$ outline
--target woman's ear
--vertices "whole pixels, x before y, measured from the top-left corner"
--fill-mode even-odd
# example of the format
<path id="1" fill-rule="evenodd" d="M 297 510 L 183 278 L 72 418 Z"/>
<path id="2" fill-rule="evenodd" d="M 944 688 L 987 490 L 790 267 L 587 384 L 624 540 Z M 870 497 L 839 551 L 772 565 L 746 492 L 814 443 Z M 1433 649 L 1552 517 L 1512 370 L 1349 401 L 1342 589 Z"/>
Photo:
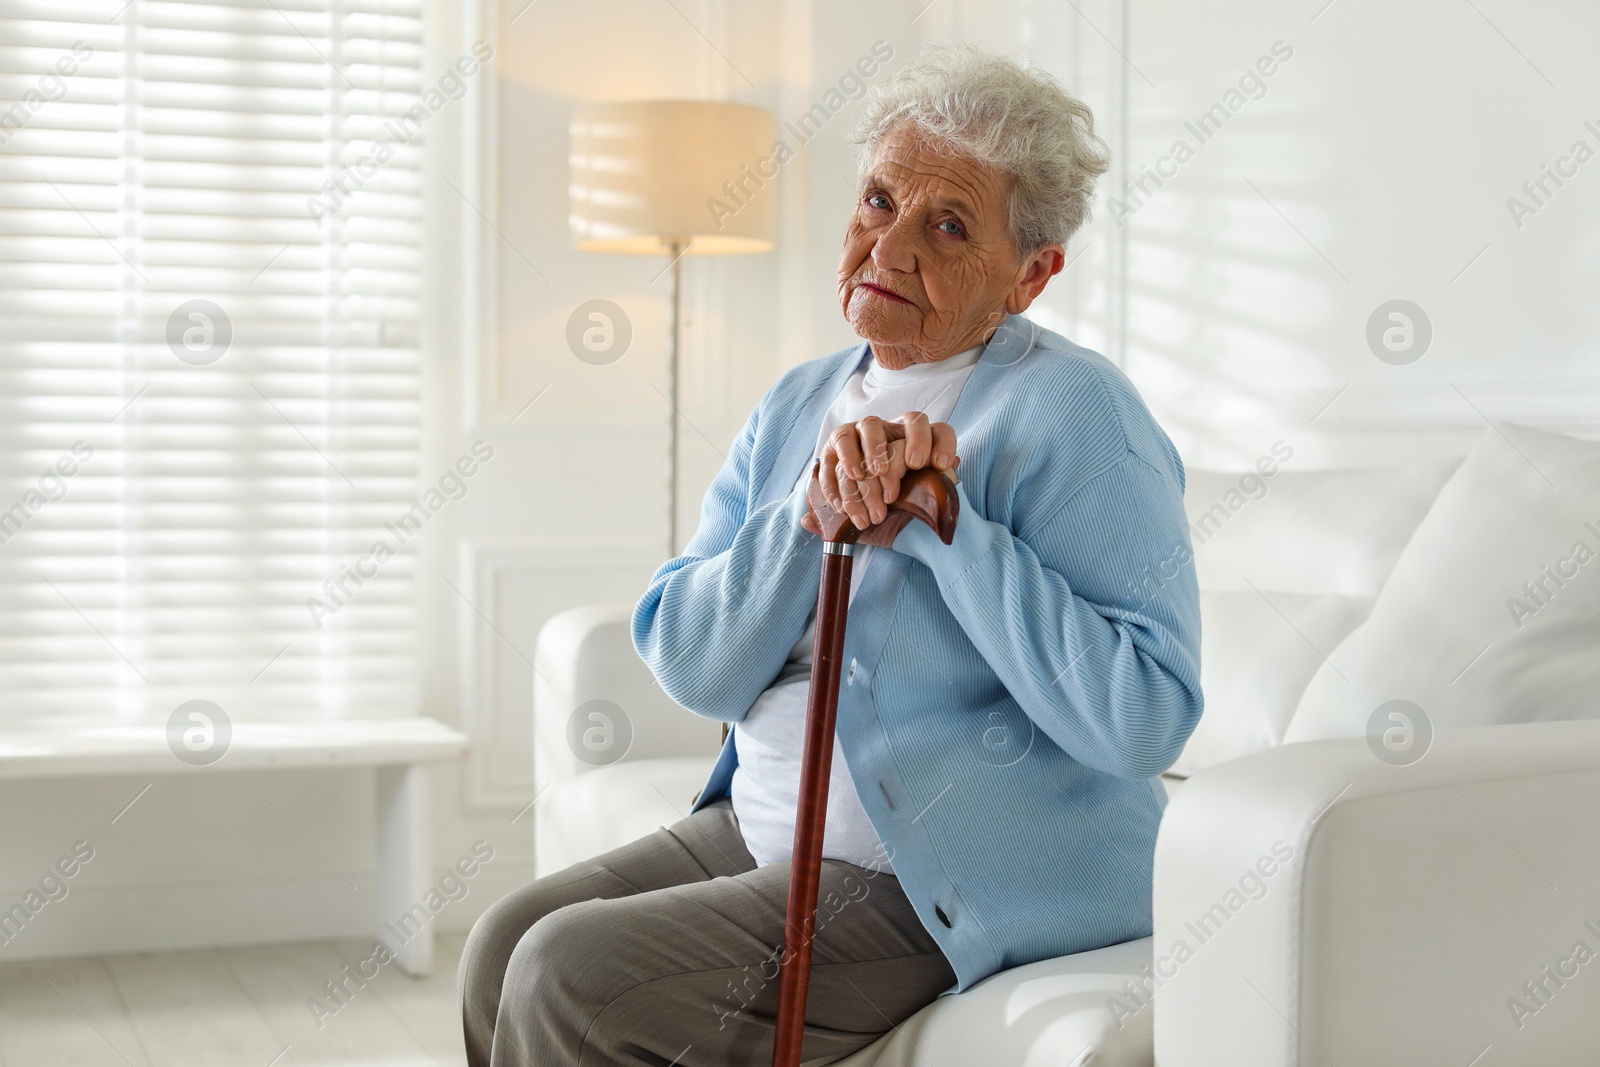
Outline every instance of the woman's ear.
<path id="1" fill-rule="evenodd" d="M 1044 289 L 1049 280 L 1063 269 L 1065 262 L 1063 246 L 1053 243 L 1042 246 L 1027 257 L 1019 270 L 1016 281 L 1006 299 L 1005 307 L 1008 314 L 1022 314 Z"/>

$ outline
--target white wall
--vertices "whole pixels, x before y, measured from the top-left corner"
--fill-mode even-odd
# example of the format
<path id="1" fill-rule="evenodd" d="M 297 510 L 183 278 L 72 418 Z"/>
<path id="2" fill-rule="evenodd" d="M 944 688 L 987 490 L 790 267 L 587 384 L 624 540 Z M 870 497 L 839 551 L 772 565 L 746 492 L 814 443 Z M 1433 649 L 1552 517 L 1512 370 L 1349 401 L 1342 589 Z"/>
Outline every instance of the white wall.
<path id="1" fill-rule="evenodd" d="M 1485 417 L 1593 432 L 1600 414 L 1595 360 L 1600 350 L 1600 160 L 1588 164 L 1534 216 L 1515 225 L 1505 201 L 1581 138 L 1600 152 L 1600 72 L 1594 64 L 1600 9 L 1591 3 L 1452 3 L 1307 0 L 1293 3 L 1130 3 L 1130 57 L 1139 69 L 1130 79 L 1128 168 L 1155 164 L 1179 138 L 1200 143 L 1184 126 L 1216 102 L 1278 40 L 1294 52 L 1252 99 L 1128 220 L 1128 369 L 1191 463 L 1247 462 L 1280 437 L 1296 447 L 1296 463 L 1368 462 L 1461 451 L 1486 430 Z M 1376 358 L 1364 339 L 1368 318 L 1380 304 L 1398 297 L 1419 304 L 1433 324 L 1432 346 L 1415 364 L 1392 365 Z"/>
<path id="2" fill-rule="evenodd" d="M 487 36 L 497 55 L 452 118 L 428 130 L 432 160 L 424 479 L 433 477 L 481 435 L 497 449 L 464 498 L 429 524 L 418 574 L 424 710 L 473 734 L 474 759 L 438 783 L 437 861 L 446 864 L 482 836 L 499 855 L 440 924 L 455 929 L 532 872 L 527 816 L 512 822 L 531 798 L 530 675 L 536 631 L 551 614 L 580 602 L 633 599 L 663 554 L 664 379 L 665 260 L 573 252 L 566 237 L 566 122 L 575 102 L 694 96 L 761 104 L 789 119 L 804 111 L 879 39 L 903 62 L 924 39 L 952 34 L 1034 57 L 1088 99 L 1117 157 L 1093 221 L 1067 252 L 1072 265 L 1036 306 L 1036 318 L 1123 363 L 1193 466 L 1249 462 L 1283 437 L 1306 466 L 1460 451 L 1484 429 L 1483 415 L 1594 431 L 1600 398 L 1595 375 L 1600 259 L 1600 161 L 1592 161 L 1518 229 L 1504 201 L 1581 137 L 1600 150 L 1600 74 L 1592 62 L 1600 9 L 1572 2 L 1525 9 L 1506 0 L 1388 5 L 1371 0 L 1296 3 L 1044 2 L 677 1 L 601 0 L 577 4 L 432 0 L 434 62 L 441 67 Z M 161 779 L 116 825 L 109 822 L 145 780 L 0 785 L 0 901 L 13 899 L 77 838 L 93 841 L 99 856 L 0 958 L 364 934 L 370 925 L 371 774 L 290 772 L 245 779 Z M 747 412 L 783 367 L 850 343 L 833 298 L 833 263 L 852 192 L 849 106 L 779 174 L 779 250 L 767 255 L 686 263 L 682 527 Z M 1278 39 L 1295 53 L 1189 162 L 1118 226 L 1107 199 L 1151 164 Z M 616 301 L 633 319 L 634 347 L 613 366 L 590 367 L 567 351 L 563 329 L 573 306 L 596 296 Z M 1372 309 L 1397 296 L 1421 304 L 1434 324 L 1432 348 L 1408 367 L 1380 362 L 1363 339 Z M 300 836 L 301 830 L 357 884 L 355 890 Z"/>

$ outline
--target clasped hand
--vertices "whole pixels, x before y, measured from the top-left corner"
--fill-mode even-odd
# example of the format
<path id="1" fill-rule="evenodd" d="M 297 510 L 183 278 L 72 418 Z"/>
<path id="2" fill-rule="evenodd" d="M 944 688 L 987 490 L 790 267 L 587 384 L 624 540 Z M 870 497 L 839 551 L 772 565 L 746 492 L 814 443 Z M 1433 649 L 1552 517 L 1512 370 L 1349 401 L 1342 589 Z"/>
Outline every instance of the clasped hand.
<path id="1" fill-rule="evenodd" d="M 923 412 L 908 412 L 890 421 L 873 416 L 839 426 L 829 437 L 820 457 L 819 484 L 831 508 L 846 515 L 859 530 L 881 523 L 888 513 L 888 505 L 897 499 L 906 471 L 930 467 L 953 476 L 959 464 L 954 429 L 945 422 L 931 423 Z M 887 547 L 897 530 L 880 539 L 876 530 L 861 537 L 857 543 Z M 814 515 L 808 512 L 801 522 L 805 529 L 820 534 Z"/>

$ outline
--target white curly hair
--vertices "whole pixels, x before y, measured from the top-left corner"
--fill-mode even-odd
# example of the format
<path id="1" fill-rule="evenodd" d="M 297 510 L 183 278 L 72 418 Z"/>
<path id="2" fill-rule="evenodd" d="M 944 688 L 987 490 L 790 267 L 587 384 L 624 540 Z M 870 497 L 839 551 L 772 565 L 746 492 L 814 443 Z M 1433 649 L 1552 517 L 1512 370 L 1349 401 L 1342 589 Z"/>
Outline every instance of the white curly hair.
<path id="1" fill-rule="evenodd" d="M 1008 210 L 1009 229 L 1016 251 L 1023 256 L 1049 243 L 1064 244 L 1088 220 L 1095 182 L 1110 166 L 1109 148 L 1095 133 L 1092 111 L 1046 72 L 1013 59 L 989 53 L 967 43 L 926 45 L 915 61 L 870 91 L 852 140 L 862 146 L 858 172 L 864 176 L 882 139 L 899 124 L 909 121 L 950 153 L 962 155 L 1002 171 L 1013 181 Z"/>

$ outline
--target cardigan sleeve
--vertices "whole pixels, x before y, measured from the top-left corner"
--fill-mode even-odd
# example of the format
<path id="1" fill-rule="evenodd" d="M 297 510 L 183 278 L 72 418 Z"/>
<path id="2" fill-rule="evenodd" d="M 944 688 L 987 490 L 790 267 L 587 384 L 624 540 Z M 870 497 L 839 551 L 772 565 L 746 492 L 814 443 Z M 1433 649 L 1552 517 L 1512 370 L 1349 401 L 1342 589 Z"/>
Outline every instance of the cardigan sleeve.
<path id="1" fill-rule="evenodd" d="M 668 696 L 693 712 L 724 721 L 741 722 L 752 703 L 779 673 L 789 651 L 803 631 L 815 598 L 820 541 L 799 524 L 807 509 L 802 485 L 783 498 L 749 510 L 751 463 L 762 406 L 749 419 L 704 498 L 698 530 L 681 555 L 659 567 L 633 612 L 631 633 L 636 649 Z"/>
<path id="2" fill-rule="evenodd" d="M 960 511 L 954 543 L 946 547 L 922 523 L 909 523 L 893 546 L 931 569 L 947 606 L 969 639 L 1031 720 L 1069 755 L 1096 770 L 1126 778 L 1153 778 L 1173 764 L 1201 715 L 1198 593 L 1179 481 L 1131 452 L 1086 482 L 1023 539 L 978 513 L 959 485 Z"/>

